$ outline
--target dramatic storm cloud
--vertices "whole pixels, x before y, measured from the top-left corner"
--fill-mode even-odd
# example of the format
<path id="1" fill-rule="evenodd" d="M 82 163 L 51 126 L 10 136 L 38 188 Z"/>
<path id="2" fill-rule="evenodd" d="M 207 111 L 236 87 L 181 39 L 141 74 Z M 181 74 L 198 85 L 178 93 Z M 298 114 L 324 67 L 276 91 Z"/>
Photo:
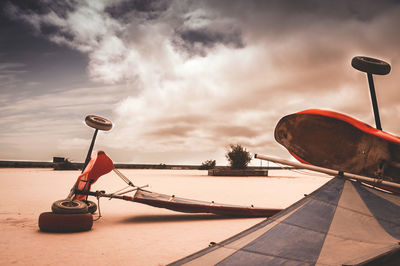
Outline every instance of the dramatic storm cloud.
<path id="1" fill-rule="evenodd" d="M 217 159 L 217 164 L 225 165 L 224 152 L 230 143 L 240 143 L 253 153 L 265 153 L 289 158 L 288 153 L 273 140 L 273 130 L 279 118 L 287 114 L 310 108 L 330 109 L 349 114 L 370 124 L 374 123 L 365 75 L 351 68 L 350 62 L 353 56 L 364 55 L 383 59 L 392 65 L 391 75 L 375 77 L 383 129 L 400 135 L 400 96 L 397 86 L 400 69 L 400 37 L 397 33 L 397 27 L 400 23 L 400 4 L 396 1 L 130 1 L 42 1 L 33 4 L 27 1 L 10 1 L 5 4 L 3 16 L 11 24 L 25 27 L 27 39 L 40 40 L 41 45 L 32 45 L 31 54 L 23 58 L 12 55 L 17 38 L 11 36 L 0 52 L 1 112 L 4 127 L 0 131 L 3 148 L 0 154 L 3 159 L 48 159 L 57 153 L 81 161 L 89 144 L 90 132 L 81 122 L 86 114 L 91 113 L 107 116 L 116 124 L 111 132 L 99 134 L 98 147 L 104 149 L 116 161 L 124 162 L 173 163 L 191 163 L 198 164 L 207 159 Z M 44 55 L 29 61 L 34 53 Z"/>

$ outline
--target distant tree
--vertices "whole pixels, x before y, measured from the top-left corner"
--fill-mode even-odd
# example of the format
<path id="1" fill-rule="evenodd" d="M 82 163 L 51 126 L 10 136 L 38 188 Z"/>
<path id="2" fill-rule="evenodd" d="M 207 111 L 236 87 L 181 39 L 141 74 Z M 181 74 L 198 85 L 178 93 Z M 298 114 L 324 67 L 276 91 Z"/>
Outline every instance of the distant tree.
<path id="1" fill-rule="evenodd" d="M 201 170 L 207 170 L 215 168 L 216 164 L 216 161 L 214 160 L 206 160 L 208 161 L 203 162 L 199 168 Z"/>
<path id="2" fill-rule="evenodd" d="M 228 160 L 232 169 L 246 169 L 248 164 L 251 160 L 251 156 L 249 152 L 247 152 L 245 148 L 238 144 L 236 145 L 231 144 L 230 146 L 230 150 L 227 151 L 226 157 Z"/>

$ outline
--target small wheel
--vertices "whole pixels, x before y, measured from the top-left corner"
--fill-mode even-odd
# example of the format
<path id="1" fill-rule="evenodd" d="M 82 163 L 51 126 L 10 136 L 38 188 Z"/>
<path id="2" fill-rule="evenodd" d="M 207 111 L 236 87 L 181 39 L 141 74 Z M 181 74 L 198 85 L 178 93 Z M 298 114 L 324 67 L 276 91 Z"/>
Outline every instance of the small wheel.
<path id="1" fill-rule="evenodd" d="M 373 58 L 362 56 L 357 56 L 352 59 L 351 65 L 356 69 L 360 71 L 372 74 L 383 75 L 385 75 L 389 73 L 391 69 L 391 66 L 387 63 L 381 60 Z"/>
<path id="2" fill-rule="evenodd" d="M 88 213 L 88 205 L 86 205 L 83 201 L 77 200 L 70 200 L 66 199 L 64 200 L 59 200 L 53 203 L 51 208 L 54 213 L 59 214 L 77 214 Z"/>
<path id="3" fill-rule="evenodd" d="M 99 117 L 101 116 L 92 115 L 88 115 L 87 117 L 86 115 L 85 121 L 87 125 L 93 128 L 101 130 L 108 131 L 112 128 L 112 124 L 111 121 L 105 118 Z"/>
<path id="4" fill-rule="evenodd" d="M 41 231 L 46 232 L 78 232 L 91 230 L 93 223 L 93 218 L 92 214 L 88 213 L 82 214 L 58 214 L 51 212 L 45 212 L 40 214 L 38 222 L 39 227 Z"/>
<path id="5" fill-rule="evenodd" d="M 97 207 L 98 208 L 96 203 L 92 201 L 85 201 L 86 205 L 87 203 L 88 208 L 88 212 L 92 214 L 93 214 L 97 211 Z"/>

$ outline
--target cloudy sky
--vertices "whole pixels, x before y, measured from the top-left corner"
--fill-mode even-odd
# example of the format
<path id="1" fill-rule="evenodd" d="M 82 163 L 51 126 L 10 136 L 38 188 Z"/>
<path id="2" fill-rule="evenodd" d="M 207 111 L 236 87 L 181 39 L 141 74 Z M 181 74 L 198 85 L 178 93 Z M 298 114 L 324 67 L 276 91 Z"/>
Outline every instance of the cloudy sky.
<path id="1" fill-rule="evenodd" d="M 51 160 L 53 156 L 64 156 L 76 161 L 84 161 L 93 131 L 83 123 L 86 114 L 94 114 L 109 118 L 114 124 L 112 131 L 99 133 L 95 149 L 103 149 L 115 162 L 197 164 L 209 159 L 216 159 L 218 165 L 226 165 L 225 154 L 229 144 L 241 144 L 250 152 L 289 158 L 288 153 L 273 140 L 274 127 L 282 116 L 309 108 L 321 108 L 342 112 L 374 125 L 366 75 L 353 69 L 349 63 L 354 56 L 363 55 L 383 59 L 392 65 L 392 72 L 386 76 L 376 76 L 375 80 L 383 130 L 400 135 L 400 1 L 335 0 L 277 1 L 222 1 L 71 0 L 57 1 L 47 0 L 29 1 L 2 1 L 0 19 L 0 160 Z M 260 165 L 254 159 L 252 165 Z"/>

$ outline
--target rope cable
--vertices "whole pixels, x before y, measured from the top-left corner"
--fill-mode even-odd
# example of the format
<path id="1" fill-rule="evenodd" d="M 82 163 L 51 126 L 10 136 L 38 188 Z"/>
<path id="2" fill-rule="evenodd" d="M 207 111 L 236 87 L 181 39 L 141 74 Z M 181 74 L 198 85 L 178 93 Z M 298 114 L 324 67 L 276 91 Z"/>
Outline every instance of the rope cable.
<path id="1" fill-rule="evenodd" d="M 100 204 L 100 197 L 98 193 L 96 196 L 97 200 L 98 212 L 98 216 L 95 220 L 94 218 L 93 221 L 97 221 L 102 217 L 101 213 Z"/>
<path id="2" fill-rule="evenodd" d="M 315 173 L 312 173 L 305 170 L 299 169 L 290 168 L 279 163 L 275 163 L 283 170 L 289 170 L 289 171 L 297 173 L 306 175 L 311 176 L 315 176 Z M 325 175 L 323 176 L 321 174 L 321 178 L 322 177 L 325 177 L 330 178 Z"/>

